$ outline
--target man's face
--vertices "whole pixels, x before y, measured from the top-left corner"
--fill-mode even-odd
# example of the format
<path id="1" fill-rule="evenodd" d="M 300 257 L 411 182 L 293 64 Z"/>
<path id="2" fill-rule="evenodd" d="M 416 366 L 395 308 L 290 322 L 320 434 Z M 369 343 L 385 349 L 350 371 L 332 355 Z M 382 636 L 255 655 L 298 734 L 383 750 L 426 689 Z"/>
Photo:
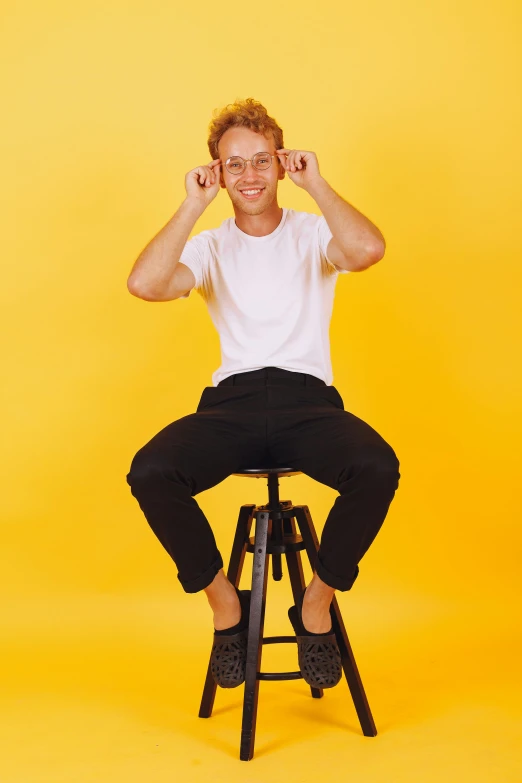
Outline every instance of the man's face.
<path id="1" fill-rule="evenodd" d="M 238 127 L 228 129 L 221 138 L 218 146 L 221 163 L 221 185 L 226 188 L 235 207 L 249 215 L 257 215 L 265 211 L 277 197 L 277 184 L 279 179 L 283 179 L 286 172 L 279 162 L 271 132 L 268 137 L 266 137 L 247 128 Z M 251 162 L 247 163 L 241 175 L 230 173 L 224 164 L 228 158 L 236 155 L 241 157 L 245 160 L 250 159 L 259 152 L 266 152 L 273 156 L 271 166 L 267 169 L 260 170 L 253 167 Z M 243 191 L 251 190 L 261 188 L 263 192 L 252 198 L 243 195 Z"/>

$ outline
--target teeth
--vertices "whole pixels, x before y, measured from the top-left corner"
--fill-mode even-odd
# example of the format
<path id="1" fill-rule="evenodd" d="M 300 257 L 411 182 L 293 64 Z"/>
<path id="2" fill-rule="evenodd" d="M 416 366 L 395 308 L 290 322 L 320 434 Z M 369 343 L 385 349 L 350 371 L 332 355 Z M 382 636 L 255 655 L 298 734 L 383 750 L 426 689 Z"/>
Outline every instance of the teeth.
<path id="1" fill-rule="evenodd" d="M 257 193 L 261 192 L 262 189 L 257 190 L 241 191 L 247 195 L 253 195 Z"/>

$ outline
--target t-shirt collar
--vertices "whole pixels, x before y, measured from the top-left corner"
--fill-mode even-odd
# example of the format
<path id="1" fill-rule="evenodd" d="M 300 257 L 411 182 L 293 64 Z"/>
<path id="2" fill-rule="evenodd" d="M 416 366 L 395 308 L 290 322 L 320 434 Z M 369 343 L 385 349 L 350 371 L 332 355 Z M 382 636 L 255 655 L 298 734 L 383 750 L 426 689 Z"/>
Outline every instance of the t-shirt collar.
<path id="1" fill-rule="evenodd" d="M 277 227 L 269 234 L 262 236 L 254 236 L 246 233 L 240 229 L 235 222 L 235 218 L 231 218 L 231 222 L 232 230 L 243 237 L 256 242 L 271 240 L 282 230 L 287 218 L 288 210 L 286 207 L 282 207 L 283 210 L 281 219 Z"/>

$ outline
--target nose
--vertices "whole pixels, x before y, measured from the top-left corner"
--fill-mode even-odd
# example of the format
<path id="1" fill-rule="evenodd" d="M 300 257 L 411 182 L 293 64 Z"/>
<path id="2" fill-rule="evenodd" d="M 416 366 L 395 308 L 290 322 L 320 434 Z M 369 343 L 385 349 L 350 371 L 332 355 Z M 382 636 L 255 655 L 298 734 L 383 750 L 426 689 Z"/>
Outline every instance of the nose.
<path id="1" fill-rule="evenodd" d="M 251 161 L 246 161 L 246 165 L 247 164 L 243 170 L 241 177 L 241 183 L 245 182 L 248 183 L 256 182 L 257 185 L 262 179 L 262 173 L 253 166 Z M 250 163 L 250 170 L 248 167 L 248 163 Z"/>

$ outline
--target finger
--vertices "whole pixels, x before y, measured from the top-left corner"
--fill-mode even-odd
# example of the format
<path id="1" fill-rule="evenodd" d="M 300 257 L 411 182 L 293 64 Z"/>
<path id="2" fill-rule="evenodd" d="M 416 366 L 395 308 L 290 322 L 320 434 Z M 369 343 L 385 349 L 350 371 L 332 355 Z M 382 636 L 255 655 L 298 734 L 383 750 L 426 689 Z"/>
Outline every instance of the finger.
<path id="1" fill-rule="evenodd" d="M 284 149 L 276 150 L 277 154 L 281 164 L 285 169 L 286 171 L 287 167 L 287 153 L 290 151 L 283 148 Z"/>
<path id="2" fill-rule="evenodd" d="M 219 178 L 220 172 L 220 159 L 216 159 L 216 160 L 211 162 L 208 167 L 210 171 L 210 178 L 211 184 L 214 184 L 216 179 L 216 174 Z"/>
<path id="3" fill-rule="evenodd" d="M 201 183 L 204 187 L 208 187 L 211 183 L 210 182 L 211 174 L 211 170 L 209 166 L 202 166 L 201 169 L 202 172 Z"/>

